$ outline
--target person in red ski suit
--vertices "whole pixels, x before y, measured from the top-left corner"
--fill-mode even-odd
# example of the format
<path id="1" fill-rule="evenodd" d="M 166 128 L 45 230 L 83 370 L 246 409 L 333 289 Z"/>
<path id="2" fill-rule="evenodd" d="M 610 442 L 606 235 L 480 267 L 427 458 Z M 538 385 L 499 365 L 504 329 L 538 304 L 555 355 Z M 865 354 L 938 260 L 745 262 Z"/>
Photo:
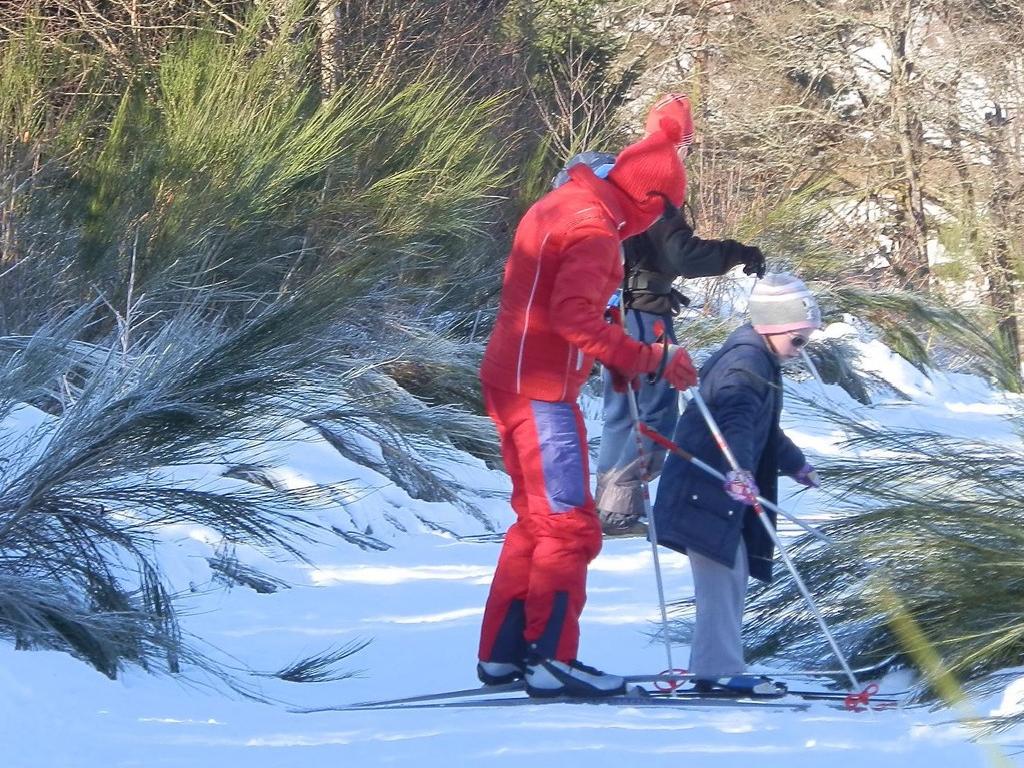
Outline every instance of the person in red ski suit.
<path id="1" fill-rule="evenodd" d="M 485 608 L 480 641 L 478 675 L 488 685 L 525 678 L 527 692 L 535 696 L 618 694 L 624 687 L 624 680 L 577 662 L 579 618 L 585 603 L 587 567 L 601 549 L 602 533 L 590 489 L 587 438 L 577 398 L 597 359 L 624 381 L 659 370 L 672 385 L 683 390 L 696 383 L 696 374 L 687 352 L 676 345 L 646 344 L 629 338 L 620 325 L 605 322 L 605 305 L 624 280 L 621 241 L 645 230 L 666 212 L 666 202 L 678 208 L 683 202 L 687 177 L 677 150 L 693 136 L 688 100 L 670 95 L 657 103 L 647 123 L 647 136 L 622 150 L 606 179 L 598 178 L 588 166 L 578 164 L 569 170 L 570 181 L 540 198 L 520 220 L 505 268 L 499 313 L 481 365 L 484 404 L 498 431 L 503 459 L 513 484 L 511 503 L 518 519 L 507 532 Z"/>

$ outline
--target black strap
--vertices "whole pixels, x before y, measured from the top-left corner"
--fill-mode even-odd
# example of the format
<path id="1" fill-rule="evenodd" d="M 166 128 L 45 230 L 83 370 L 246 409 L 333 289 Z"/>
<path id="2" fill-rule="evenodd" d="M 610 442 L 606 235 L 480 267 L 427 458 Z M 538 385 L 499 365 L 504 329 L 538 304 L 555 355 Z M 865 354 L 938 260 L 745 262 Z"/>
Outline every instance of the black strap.
<path id="1" fill-rule="evenodd" d="M 673 290 L 674 276 L 643 269 L 634 269 L 626 279 L 626 287 L 631 292 L 659 295 L 669 295 Z"/>
<path id="2" fill-rule="evenodd" d="M 666 328 L 654 343 L 656 344 L 660 341 L 663 347 L 661 360 L 655 371 L 648 374 L 648 381 L 652 384 L 661 379 L 667 366 L 669 350 L 669 336 Z"/>

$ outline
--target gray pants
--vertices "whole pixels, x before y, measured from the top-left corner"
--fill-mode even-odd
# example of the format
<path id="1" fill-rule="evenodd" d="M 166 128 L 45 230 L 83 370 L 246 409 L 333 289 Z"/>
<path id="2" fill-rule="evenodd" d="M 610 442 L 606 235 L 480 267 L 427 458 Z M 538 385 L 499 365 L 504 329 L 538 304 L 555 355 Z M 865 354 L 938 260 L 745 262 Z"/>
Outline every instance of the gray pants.
<path id="1" fill-rule="evenodd" d="M 634 522 L 644 514 L 642 482 L 646 472 L 652 480 L 659 474 L 667 452 L 647 438 L 643 438 L 645 464 L 638 458 L 635 430 L 627 393 L 615 393 L 608 369 L 602 369 L 603 395 L 603 424 L 597 468 L 597 487 L 595 502 L 603 525 L 612 526 Z M 651 384 L 642 374 L 640 388 L 636 393 L 638 409 L 641 421 L 664 436 L 671 437 L 678 417 L 677 392 L 662 378 Z M 672 316 L 629 310 L 626 314 L 626 326 L 631 337 L 649 343 L 655 339 L 654 325 L 659 322 L 667 328 L 673 342 Z"/>
<path id="2" fill-rule="evenodd" d="M 727 677 L 743 673 L 746 668 L 744 660 L 741 633 L 749 572 L 745 544 L 741 538 L 734 567 L 730 568 L 692 551 L 688 551 L 694 583 L 696 608 L 696 618 L 689 663 L 689 672 L 699 678 Z"/>

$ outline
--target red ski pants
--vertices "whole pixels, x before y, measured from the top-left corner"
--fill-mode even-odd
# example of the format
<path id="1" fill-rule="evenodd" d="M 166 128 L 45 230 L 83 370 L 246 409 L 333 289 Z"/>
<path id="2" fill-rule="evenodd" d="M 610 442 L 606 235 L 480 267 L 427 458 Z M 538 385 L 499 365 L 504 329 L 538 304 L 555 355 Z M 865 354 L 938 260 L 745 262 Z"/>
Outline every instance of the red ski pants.
<path id="1" fill-rule="evenodd" d="M 538 401 L 484 386 L 485 407 L 498 429 L 503 460 L 513 483 L 511 503 L 518 519 L 508 530 L 493 579 L 483 618 L 479 656 L 484 661 L 517 662 L 525 658 L 528 650 L 542 657 L 568 661 L 576 658 L 579 640 L 579 618 L 585 604 L 587 566 L 601 550 L 602 534 L 590 488 L 586 433 L 580 409 L 575 403 Z"/>

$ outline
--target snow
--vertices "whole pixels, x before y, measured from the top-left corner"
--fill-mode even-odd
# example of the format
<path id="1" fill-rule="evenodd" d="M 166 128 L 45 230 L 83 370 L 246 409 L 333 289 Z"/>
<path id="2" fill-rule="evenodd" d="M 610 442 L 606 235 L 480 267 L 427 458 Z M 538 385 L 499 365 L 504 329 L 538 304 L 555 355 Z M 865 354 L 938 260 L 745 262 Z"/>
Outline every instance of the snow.
<path id="1" fill-rule="evenodd" d="M 781 766 L 829 764 L 829 768 L 1024 765 L 1021 729 L 1002 734 L 994 744 L 978 744 L 950 711 L 918 708 L 852 714 L 815 702 L 804 711 L 747 708 L 655 709 L 556 704 L 495 709 L 431 709 L 294 714 L 290 710 L 475 686 L 474 666 L 480 617 L 500 545 L 484 523 L 449 505 L 413 499 L 383 476 L 342 457 L 311 429 L 269 446 L 235 447 L 233 456 L 273 457 L 273 474 L 294 488 L 330 484 L 322 505 L 309 515 L 351 531 L 370 529 L 391 548 L 367 551 L 337 539 L 310 545 L 307 564 L 238 546 L 238 558 L 291 585 L 272 594 L 215 587 L 206 559 L 222 543 L 213 532 L 194 526 L 172 526 L 161 531 L 160 559 L 182 597 L 184 629 L 204 642 L 201 649 L 230 665 L 269 671 L 324 649 L 372 639 L 368 647 L 344 663 L 359 676 L 337 682 L 301 685 L 265 678 L 243 678 L 275 703 L 257 703 L 223 691 L 208 680 L 156 677 L 133 670 L 114 682 L 61 652 L 24 652 L 0 646 L 0 720 L 4 768 L 233 767 L 255 768 L 365 766 L 508 766 L 558 764 L 563 768 L 634 765 Z M 809 401 L 826 396 L 838 407 L 885 424 L 925 426 L 976 438 L 1018 441 L 1008 420 L 1021 401 L 993 390 L 976 377 L 919 371 L 850 325 L 836 324 L 821 333 L 843 337 L 863 354 L 858 367 L 886 378 L 903 397 L 881 397 L 865 408 L 834 386 L 820 389 L 813 380 L 787 383 L 788 391 Z M 583 616 L 581 658 L 588 663 L 621 673 L 659 672 L 667 666 L 664 646 L 655 636 L 660 619 L 650 546 L 639 538 L 610 539 L 590 569 L 589 602 Z M 443 468 L 481 493 L 472 500 L 499 531 L 512 522 L 506 501 L 493 493 L 508 490 L 508 478 L 469 456 L 453 453 Z M 803 408 L 788 408 L 783 425 L 813 460 L 837 452 L 841 434 Z M 1024 711 L 1024 670 L 1015 671 L 1004 690 L 972 703 L 981 714 L 1012 714 Z M 659 553 L 666 595 L 672 600 L 693 594 L 686 557 L 663 550 Z M 811 521 L 825 512 L 823 500 L 784 479 L 782 506 Z M 20 407 L 1 423 L 9 446 L 52 419 Z M 240 481 L 211 476 L 211 466 L 176 468 L 163 479 L 227 487 Z M 439 521 L 467 539 L 433 534 L 421 520 Z M 881 682 L 883 692 L 901 690 L 910 682 L 902 672 Z M 673 665 L 686 666 L 686 646 L 674 646 Z"/>
<path id="2" fill-rule="evenodd" d="M 989 715 L 995 717 L 1008 717 L 1017 716 L 1024 713 L 1024 676 L 1009 684 L 1004 691 L 1000 702 L 998 706 L 990 711 Z"/>

